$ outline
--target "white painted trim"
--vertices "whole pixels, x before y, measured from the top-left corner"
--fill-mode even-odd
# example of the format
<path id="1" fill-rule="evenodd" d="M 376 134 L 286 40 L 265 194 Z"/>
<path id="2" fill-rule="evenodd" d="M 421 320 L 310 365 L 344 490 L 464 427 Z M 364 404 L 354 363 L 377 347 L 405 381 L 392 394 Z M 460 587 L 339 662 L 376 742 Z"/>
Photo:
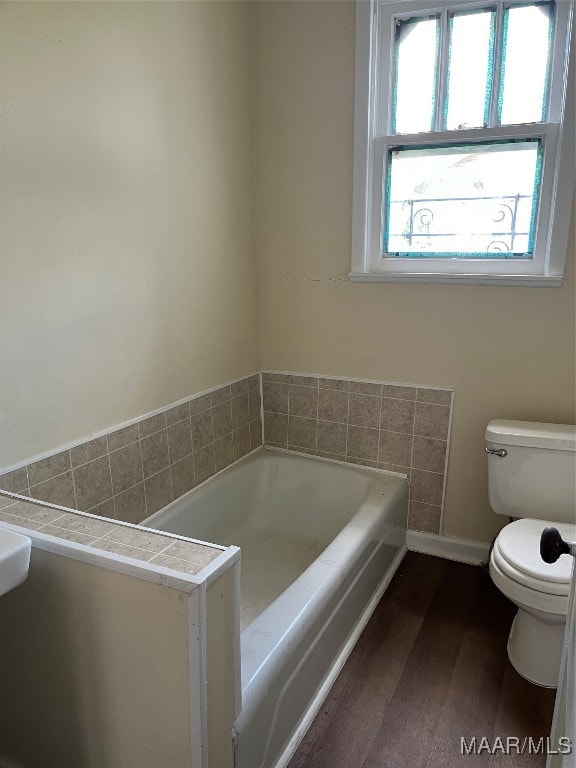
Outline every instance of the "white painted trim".
<path id="1" fill-rule="evenodd" d="M 485 286 L 524 287 L 534 287 L 553 288 L 562 287 L 564 275 L 494 275 L 434 273 L 416 272 L 412 273 L 398 272 L 365 273 L 351 272 L 349 278 L 351 282 L 375 282 L 414 283 L 478 285 Z"/>
<path id="2" fill-rule="evenodd" d="M 200 593 L 205 590 L 197 590 L 188 597 L 188 641 L 189 675 L 188 686 L 190 706 L 190 768 L 204 768 L 207 764 L 206 756 L 207 746 L 207 705 L 205 679 L 205 675 L 201 674 L 202 670 L 202 637 L 204 632 L 205 618 L 205 605 L 201 605 Z"/>
<path id="3" fill-rule="evenodd" d="M 478 565 L 488 562 L 490 545 L 485 543 L 442 536 L 437 534 L 408 530 L 406 540 L 408 550 L 469 564 Z"/>
<path id="4" fill-rule="evenodd" d="M 312 701 L 309 705 L 291 739 L 280 757 L 272 768 L 285 768 L 314 719 L 359 638 L 367 624 L 386 589 L 402 561 L 407 551 L 407 546 L 401 546 L 369 603 L 353 629 L 340 653 L 332 665 L 323 684 Z"/>

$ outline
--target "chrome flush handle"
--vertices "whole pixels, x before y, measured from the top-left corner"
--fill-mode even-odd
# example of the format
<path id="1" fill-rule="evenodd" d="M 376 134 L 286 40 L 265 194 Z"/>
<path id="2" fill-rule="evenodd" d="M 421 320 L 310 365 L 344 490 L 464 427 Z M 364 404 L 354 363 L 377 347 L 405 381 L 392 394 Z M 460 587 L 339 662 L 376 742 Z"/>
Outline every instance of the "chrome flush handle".
<path id="1" fill-rule="evenodd" d="M 494 449 L 486 447 L 485 450 L 486 454 L 494 455 L 498 457 L 503 458 L 507 456 L 507 451 L 504 449 Z"/>

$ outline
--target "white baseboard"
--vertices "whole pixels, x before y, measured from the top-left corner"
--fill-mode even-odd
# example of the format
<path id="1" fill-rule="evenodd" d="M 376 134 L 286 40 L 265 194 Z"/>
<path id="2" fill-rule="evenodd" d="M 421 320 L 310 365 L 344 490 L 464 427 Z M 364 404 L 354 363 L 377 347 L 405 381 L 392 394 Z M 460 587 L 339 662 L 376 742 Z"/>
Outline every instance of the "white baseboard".
<path id="1" fill-rule="evenodd" d="M 441 535 L 409 530 L 406 539 L 408 550 L 436 556 L 469 564 L 479 565 L 487 562 L 489 557 L 490 545 L 485 543 L 447 537 Z"/>

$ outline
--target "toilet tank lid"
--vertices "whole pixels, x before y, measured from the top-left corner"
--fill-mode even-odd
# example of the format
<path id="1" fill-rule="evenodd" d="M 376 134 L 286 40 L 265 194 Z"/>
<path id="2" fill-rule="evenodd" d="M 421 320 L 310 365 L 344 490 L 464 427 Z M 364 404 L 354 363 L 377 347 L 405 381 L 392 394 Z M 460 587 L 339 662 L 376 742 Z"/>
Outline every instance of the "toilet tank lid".
<path id="1" fill-rule="evenodd" d="M 488 424 L 485 435 L 486 441 L 500 445 L 507 445 L 542 448 L 553 450 L 576 451 L 576 426 L 569 425 L 506 420 L 493 420 Z"/>

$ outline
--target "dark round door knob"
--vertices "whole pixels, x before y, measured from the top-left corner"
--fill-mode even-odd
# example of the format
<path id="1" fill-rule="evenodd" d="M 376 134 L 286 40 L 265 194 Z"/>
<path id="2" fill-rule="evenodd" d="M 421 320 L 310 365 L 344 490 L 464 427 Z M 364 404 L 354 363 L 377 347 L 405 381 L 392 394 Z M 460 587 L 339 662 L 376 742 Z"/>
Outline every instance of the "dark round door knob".
<path id="1" fill-rule="evenodd" d="M 562 554 L 570 554 L 571 550 L 570 545 L 562 539 L 558 530 L 553 527 L 546 527 L 542 532 L 540 542 L 540 554 L 542 559 L 548 563 L 555 563 Z"/>

